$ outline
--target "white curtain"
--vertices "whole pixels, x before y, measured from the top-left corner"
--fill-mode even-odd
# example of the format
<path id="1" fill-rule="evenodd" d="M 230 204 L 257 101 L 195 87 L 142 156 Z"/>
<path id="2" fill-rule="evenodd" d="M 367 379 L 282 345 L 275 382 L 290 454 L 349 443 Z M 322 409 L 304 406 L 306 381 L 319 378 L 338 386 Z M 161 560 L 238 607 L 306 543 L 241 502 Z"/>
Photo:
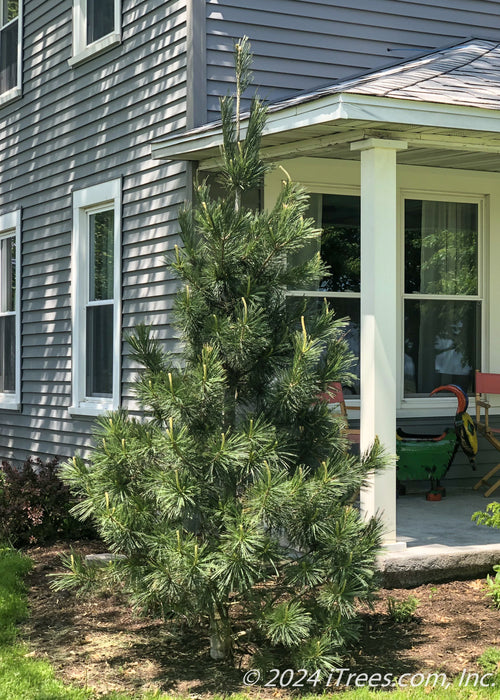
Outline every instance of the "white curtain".
<path id="1" fill-rule="evenodd" d="M 422 201 L 420 294 L 436 294 L 457 295 L 457 302 L 461 301 L 460 295 L 477 293 L 477 209 L 475 205 L 452 202 Z M 426 393 L 442 382 L 460 382 L 463 376 L 463 384 L 473 368 L 468 365 L 462 349 L 457 347 L 456 338 L 462 333 L 463 321 L 461 314 L 463 305 L 449 300 L 437 301 L 422 301 L 421 305 L 417 381 L 417 393 Z"/>

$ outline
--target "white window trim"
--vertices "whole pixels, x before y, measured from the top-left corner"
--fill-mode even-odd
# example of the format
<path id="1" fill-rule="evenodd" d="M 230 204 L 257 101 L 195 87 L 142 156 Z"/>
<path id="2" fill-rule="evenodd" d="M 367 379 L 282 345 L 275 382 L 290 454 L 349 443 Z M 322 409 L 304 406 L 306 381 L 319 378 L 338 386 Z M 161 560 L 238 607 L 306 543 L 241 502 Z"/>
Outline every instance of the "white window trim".
<path id="1" fill-rule="evenodd" d="M 0 107 L 22 96 L 22 61 L 23 53 L 22 49 L 23 29 L 23 0 L 19 0 L 19 7 L 17 20 L 18 22 L 18 34 L 17 49 L 18 53 L 17 58 L 17 85 L 7 91 L 0 94 Z"/>
<path id="2" fill-rule="evenodd" d="M 121 42 L 121 0 L 114 0 L 115 30 L 107 35 L 90 44 L 86 42 L 87 32 L 87 0 L 74 0 L 73 7 L 73 46 L 72 57 L 68 60 L 68 64 L 72 67 L 79 65 L 104 52 L 120 44 Z"/>
<path id="3" fill-rule="evenodd" d="M 11 393 L 6 393 L 0 392 L 0 409 L 7 410 L 20 410 L 21 406 L 21 290 L 22 278 L 21 233 L 21 209 L 0 216 L 0 239 L 11 237 L 15 237 L 16 249 L 16 264 L 15 323 L 15 339 L 16 351 L 15 374 L 15 391 Z"/>
<path id="4" fill-rule="evenodd" d="M 460 194 L 452 192 L 418 189 L 400 189 L 399 194 L 399 223 L 398 280 L 399 297 L 398 304 L 398 317 L 399 321 L 398 334 L 398 416 L 403 417 L 414 417 L 429 416 L 429 409 L 432 405 L 432 416 L 449 416 L 456 407 L 456 399 L 445 394 L 436 395 L 432 397 L 404 397 L 404 301 L 410 298 L 420 299 L 468 300 L 481 302 L 481 367 L 487 367 L 487 358 L 486 354 L 488 345 L 485 288 L 485 256 L 484 252 L 485 230 L 485 215 L 486 197 L 475 194 Z M 478 204 L 478 295 L 462 295 L 406 294 L 404 289 L 405 261 L 404 239 L 405 213 L 405 199 L 469 203 Z M 476 402 L 470 397 L 469 412 L 473 411 Z"/>
<path id="5" fill-rule="evenodd" d="M 73 192 L 72 278 L 72 404 L 69 409 L 70 415 L 97 416 L 108 410 L 117 410 L 120 401 L 121 361 L 121 179 L 116 179 L 105 183 Z M 88 274 L 88 212 L 101 211 L 105 209 L 114 209 L 114 279 L 113 320 L 114 324 L 113 341 L 113 386 L 112 397 L 86 397 L 86 345 L 85 318 L 87 302 Z"/>

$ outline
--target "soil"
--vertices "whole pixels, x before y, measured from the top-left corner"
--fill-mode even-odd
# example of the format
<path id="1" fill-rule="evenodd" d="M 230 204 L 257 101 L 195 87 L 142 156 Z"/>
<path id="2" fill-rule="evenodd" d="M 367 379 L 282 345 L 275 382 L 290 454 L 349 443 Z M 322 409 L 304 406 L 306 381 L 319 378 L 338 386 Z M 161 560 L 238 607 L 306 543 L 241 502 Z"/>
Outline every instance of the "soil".
<path id="1" fill-rule="evenodd" d="M 198 697 L 213 693 L 248 692 L 242 681 L 244 671 L 249 667 L 248 649 L 241 649 L 235 663 L 215 662 L 209 658 L 207 630 L 202 628 L 193 633 L 177 625 L 156 619 L 137 617 L 119 593 L 90 598 L 77 598 L 71 593 L 56 593 L 50 587 L 52 573 L 62 570 L 59 555 L 69 549 L 66 544 L 29 549 L 27 553 L 36 562 L 28 580 L 30 616 L 22 629 L 22 638 L 29 643 L 30 656 L 49 660 L 62 680 L 95 689 L 99 694 L 116 690 L 141 691 L 158 689 L 185 696 Z M 490 598 L 485 597 L 485 579 L 418 586 L 410 591 L 397 589 L 379 591 L 373 610 L 361 609 L 364 628 L 360 644 L 344 665 L 356 674 L 390 673 L 394 675 L 439 672 L 451 679 L 461 675 L 465 668 L 468 673 L 480 672 L 477 658 L 489 647 L 500 647 L 500 612 L 492 607 Z M 388 613 L 388 598 L 404 601 L 414 595 L 420 602 L 409 622 L 395 622 Z M 72 545 L 75 550 L 84 554 L 104 551 L 101 543 L 82 542 Z M 282 691 L 255 688 L 251 689 L 255 695 L 282 696 Z"/>

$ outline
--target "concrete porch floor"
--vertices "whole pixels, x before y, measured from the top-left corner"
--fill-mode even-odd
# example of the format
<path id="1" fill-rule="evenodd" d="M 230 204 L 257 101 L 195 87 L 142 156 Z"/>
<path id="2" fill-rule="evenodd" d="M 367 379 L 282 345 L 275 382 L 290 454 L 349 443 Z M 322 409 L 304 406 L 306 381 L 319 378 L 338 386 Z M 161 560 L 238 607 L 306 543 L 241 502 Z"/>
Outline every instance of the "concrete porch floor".
<path id="1" fill-rule="evenodd" d="M 483 576 L 492 570 L 493 564 L 500 564 L 500 530 L 477 525 L 470 520 L 473 513 L 484 509 L 488 503 L 495 500 L 495 495 L 485 499 L 481 492 L 472 490 L 472 486 L 445 484 L 447 495 L 441 502 L 430 502 L 425 500 L 425 486 L 397 499 L 397 538 L 399 542 L 406 542 L 406 550 L 383 553 L 378 560 L 382 572 L 384 585 L 388 587 L 410 587 L 426 583 Z M 500 491 L 497 497 L 500 501 Z"/>

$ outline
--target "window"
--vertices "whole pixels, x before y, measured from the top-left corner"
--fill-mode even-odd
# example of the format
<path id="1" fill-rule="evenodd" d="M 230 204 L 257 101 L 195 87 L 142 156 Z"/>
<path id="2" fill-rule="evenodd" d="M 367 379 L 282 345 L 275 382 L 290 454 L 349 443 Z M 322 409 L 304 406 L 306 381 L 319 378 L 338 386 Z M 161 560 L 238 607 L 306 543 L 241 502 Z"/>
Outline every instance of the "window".
<path id="1" fill-rule="evenodd" d="M 450 383 L 460 385 L 466 392 L 473 393 L 474 370 L 481 367 L 481 327 L 482 299 L 480 293 L 479 257 L 480 245 L 480 202 L 405 199 L 404 281 L 404 397 L 426 396 L 437 386 Z"/>
<path id="2" fill-rule="evenodd" d="M 20 16 L 21 8 L 20 0 L 0 0 L 0 101 L 19 96 L 20 92 L 21 75 L 20 71 L 21 61 L 21 20 Z"/>
<path id="3" fill-rule="evenodd" d="M 20 405 L 20 317 L 19 313 L 20 301 L 20 288 L 17 262 L 19 258 L 20 240 L 20 212 L 15 212 L 0 217 L 0 408 L 11 408 L 18 409 Z"/>
<path id="4" fill-rule="evenodd" d="M 75 192 L 73 196 L 74 229 L 72 254 L 73 290 L 73 403 L 71 412 L 92 415 L 107 410 L 117 408 L 119 400 L 120 364 L 121 346 L 120 331 L 121 267 L 120 217 L 121 184 L 119 179 L 114 181 Z"/>
<path id="5" fill-rule="evenodd" d="M 87 0 L 86 7 L 86 44 L 89 45 L 108 35 L 113 33 L 115 29 L 115 4 L 114 0 Z"/>
<path id="6" fill-rule="evenodd" d="M 69 60 L 70 65 L 76 65 L 120 43 L 121 39 L 121 0 L 74 0 L 73 15 L 73 57 Z"/>
<path id="7" fill-rule="evenodd" d="M 345 387 L 344 393 L 359 395 L 360 314 L 360 196 L 348 194 L 312 194 L 310 198 L 310 209 L 309 213 L 323 230 L 321 241 L 317 240 L 292 258 L 293 265 L 304 262 L 319 251 L 323 260 L 329 267 L 332 272 L 331 276 L 318 281 L 313 289 L 288 291 L 289 296 L 294 297 L 306 296 L 315 299 L 319 306 L 326 296 L 339 318 L 347 317 L 350 319 L 346 334 L 350 349 L 358 361 L 351 370 L 358 378 L 351 387 Z"/>
<path id="8" fill-rule="evenodd" d="M 474 370 L 481 367 L 481 336 L 483 305 L 481 293 L 480 265 L 481 199 L 452 201 L 406 198 L 404 212 L 403 333 L 402 348 L 404 371 L 402 398 L 427 397 L 435 387 L 446 384 L 459 384 L 466 392 L 473 393 Z M 325 296 L 330 300 L 338 317 L 350 317 L 347 337 L 351 350 L 358 359 L 360 352 L 360 197 L 348 194 L 311 194 L 310 214 L 323 229 L 322 239 L 305 249 L 292 261 L 296 264 L 318 252 L 331 269 L 331 276 L 319 281 L 314 289 L 289 291 L 291 297 L 304 296 L 316 298 L 320 304 Z M 358 379 L 350 389 L 357 395 L 360 390 Z M 352 368 L 359 378 L 359 363 Z"/>

